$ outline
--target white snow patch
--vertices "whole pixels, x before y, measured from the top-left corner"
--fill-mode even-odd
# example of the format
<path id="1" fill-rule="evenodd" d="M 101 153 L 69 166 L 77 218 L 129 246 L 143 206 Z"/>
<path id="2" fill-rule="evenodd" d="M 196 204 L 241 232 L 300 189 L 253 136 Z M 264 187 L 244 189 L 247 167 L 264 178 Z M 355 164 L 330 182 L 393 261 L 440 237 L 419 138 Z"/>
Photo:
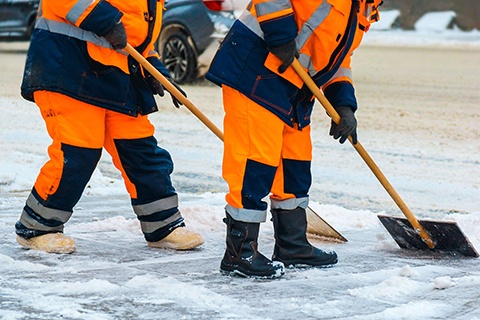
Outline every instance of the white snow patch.
<path id="1" fill-rule="evenodd" d="M 380 14 L 380 20 L 371 24 L 369 31 L 382 31 L 391 30 L 397 22 L 397 21 L 400 17 L 401 13 L 400 10 L 389 10 L 381 11 Z"/>
<path id="2" fill-rule="evenodd" d="M 414 25 L 415 31 L 428 32 L 441 32 L 446 30 L 452 23 L 456 16 L 456 13 L 453 11 L 446 11 L 442 12 L 429 12 L 423 15 Z"/>
<path id="3" fill-rule="evenodd" d="M 454 285 L 456 285 L 450 276 L 441 276 L 443 277 L 438 277 L 433 280 L 434 288 L 434 289 L 438 289 L 440 290 L 448 288 Z"/>
<path id="4" fill-rule="evenodd" d="M 85 232 L 88 231 L 128 231 L 134 233 L 138 233 L 140 229 L 140 224 L 137 218 L 128 219 L 122 216 L 117 216 L 109 218 L 103 219 L 93 218 L 99 220 L 95 221 L 86 223 L 80 223 L 75 225 L 71 227 L 72 230 Z"/>
<path id="5" fill-rule="evenodd" d="M 380 320 L 385 319 L 399 320 L 402 319 L 408 320 L 412 319 L 425 318 L 429 319 L 442 318 L 442 314 L 449 308 L 448 304 L 443 304 L 438 302 L 425 300 L 423 301 L 416 301 L 410 302 L 386 309 L 382 312 L 370 315 L 364 319 Z"/>
<path id="6" fill-rule="evenodd" d="M 50 269 L 49 267 L 41 264 L 38 264 L 27 261 L 24 261 L 16 260 L 6 255 L 0 253 L 0 265 L 2 266 L 0 270 L 9 270 L 24 271 L 42 271 Z"/>

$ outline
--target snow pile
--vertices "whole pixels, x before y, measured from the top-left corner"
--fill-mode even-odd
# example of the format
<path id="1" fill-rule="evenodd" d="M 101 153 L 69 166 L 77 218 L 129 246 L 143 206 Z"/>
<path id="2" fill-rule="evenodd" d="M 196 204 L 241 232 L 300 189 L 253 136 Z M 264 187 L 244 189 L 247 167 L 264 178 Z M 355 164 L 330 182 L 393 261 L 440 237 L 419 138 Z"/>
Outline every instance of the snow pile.
<path id="1" fill-rule="evenodd" d="M 401 12 L 397 10 L 380 11 L 380 21 L 372 24 L 370 29 L 364 37 L 363 45 L 410 47 L 441 46 L 439 47 L 471 47 L 480 48 L 480 33 L 478 30 L 464 31 L 459 30 L 454 23 L 456 15 L 454 11 L 436 12 L 425 13 L 414 25 L 415 31 L 397 29 L 397 27 Z"/>
<path id="2" fill-rule="evenodd" d="M 447 29 L 451 29 L 456 15 L 455 11 L 447 11 L 443 12 L 431 12 L 424 15 L 415 23 L 414 27 L 416 31 L 425 32 L 442 32 Z"/>
<path id="3" fill-rule="evenodd" d="M 396 27 L 401 14 L 400 10 L 386 10 L 380 12 L 380 20 L 376 22 L 371 24 L 369 31 L 385 31 L 390 30 Z"/>

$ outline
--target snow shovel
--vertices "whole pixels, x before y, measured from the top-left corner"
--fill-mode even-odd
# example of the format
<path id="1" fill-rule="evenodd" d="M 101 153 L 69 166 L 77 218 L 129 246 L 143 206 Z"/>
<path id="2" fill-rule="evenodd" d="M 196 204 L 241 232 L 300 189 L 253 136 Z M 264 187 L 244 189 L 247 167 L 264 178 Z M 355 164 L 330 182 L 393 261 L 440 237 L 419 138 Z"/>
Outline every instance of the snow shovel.
<path id="1" fill-rule="evenodd" d="M 369 167 L 382 185 L 396 203 L 407 219 L 378 215 L 379 219 L 400 247 L 407 249 L 434 250 L 448 253 L 459 254 L 470 257 L 477 257 L 479 256 L 475 249 L 459 228 L 455 222 L 435 221 L 425 221 L 419 222 L 401 198 L 373 160 L 360 143 L 353 144 L 351 136 L 349 141 Z M 299 61 L 295 59 L 292 66 L 299 76 L 320 102 L 335 123 L 339 124 L 340 120 L 339 115 L 320 90 L 313 80 L 303 68 Z"/>
<path id="2" fill-rule="evenodd" d="M 222 141 L 224 140 L 223 132 L 189 100 L 167 79 L 151 64 L 129 44 L 124 49 L 149 72 L 153 76 L 160 82 L 165 89 L 173 95 Z M 331 239 L 337 242 L 345 242 L 348 240 L 344 237 L 323 219 L 310 208 L 308 206 L 307 211 L 307 232 L 326 240 Z"/>

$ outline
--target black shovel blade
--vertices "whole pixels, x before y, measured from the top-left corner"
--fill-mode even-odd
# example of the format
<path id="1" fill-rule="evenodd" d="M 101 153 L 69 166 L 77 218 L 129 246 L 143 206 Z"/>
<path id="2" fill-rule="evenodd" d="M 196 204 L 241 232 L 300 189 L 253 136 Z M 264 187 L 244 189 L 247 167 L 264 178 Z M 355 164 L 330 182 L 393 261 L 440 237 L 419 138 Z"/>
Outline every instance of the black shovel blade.
<path id="1" fill-rule="evenodd" d="M 455 222 L 443 221 L 429 221 L 423 220 L 419 222 L 435 244 L 434 248 L 431 250 L 418 234 L 406 218 L 400 218 L 378 215 L 381 222 L 397 243 L 402 248 L 407 249 L 430 250 L 463 255 L 469 257 L 479 257 L 479 255 L 468 239 L 466 237 Z"/>

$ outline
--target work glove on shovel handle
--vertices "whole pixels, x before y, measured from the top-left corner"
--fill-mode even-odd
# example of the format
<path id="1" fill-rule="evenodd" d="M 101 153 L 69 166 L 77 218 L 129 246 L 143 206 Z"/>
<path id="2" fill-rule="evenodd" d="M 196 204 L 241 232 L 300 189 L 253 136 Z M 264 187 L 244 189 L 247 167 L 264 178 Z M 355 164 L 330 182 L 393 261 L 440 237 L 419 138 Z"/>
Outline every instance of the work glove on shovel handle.
<path id="1" fill-rule="evenodd" d="M 162 97 L 163 97 L 166 91 L 168 92 L 159 81 L 149 74 L 147 78 L 150 83 L 150 85 L 154 88 L 155 92 L 153 92 L 157 94 Z M 187 96 L 186 92 L 183 90 L 181 88 L 172 78 L 167 78 L 172 85 L 186 98 Z M 171 96 L 172 102 L 176 108 L 180 108 L 181 105 L 183 105 L 173 94 L 169 92 Z"/>
<path id="2" fill-rule="evenodd" d="M 280 73 L 284 73 L 289 66 L 293 63 L 294 59 L 299 57 L 299 54 L 296 48 L 296 44 L 295 40 L 291 40 L 291 41 L 285 44 L 278 46 L 268 46 L 267 49 L 273 54 L 279 58 L 283 63 L 279 66 L 278 71 Z"/>
<path id="3" fill-rule="evenodd" d="M 329 134 L 335 139 L 339 139 L 339 141 L 342 145 L 351 135 L 353 144 L 357 144 L 357 134 L 356 129 L 357 125 L 357 121 L 354 115 L 354 111 L 351 107 L 343 106 L 339 106 L 334 108 L 341 117 L 340 122 L 338 125 L 332 120 Z"/>
<path id="4" fill-rule="evenodd" d="M 127 37 L 125 28 L 122 22 L 120 20 L 114 27 L 103 36 L 112 46 L 115 50 L 122 49 L 126 47 L 127 43 Z"/>

